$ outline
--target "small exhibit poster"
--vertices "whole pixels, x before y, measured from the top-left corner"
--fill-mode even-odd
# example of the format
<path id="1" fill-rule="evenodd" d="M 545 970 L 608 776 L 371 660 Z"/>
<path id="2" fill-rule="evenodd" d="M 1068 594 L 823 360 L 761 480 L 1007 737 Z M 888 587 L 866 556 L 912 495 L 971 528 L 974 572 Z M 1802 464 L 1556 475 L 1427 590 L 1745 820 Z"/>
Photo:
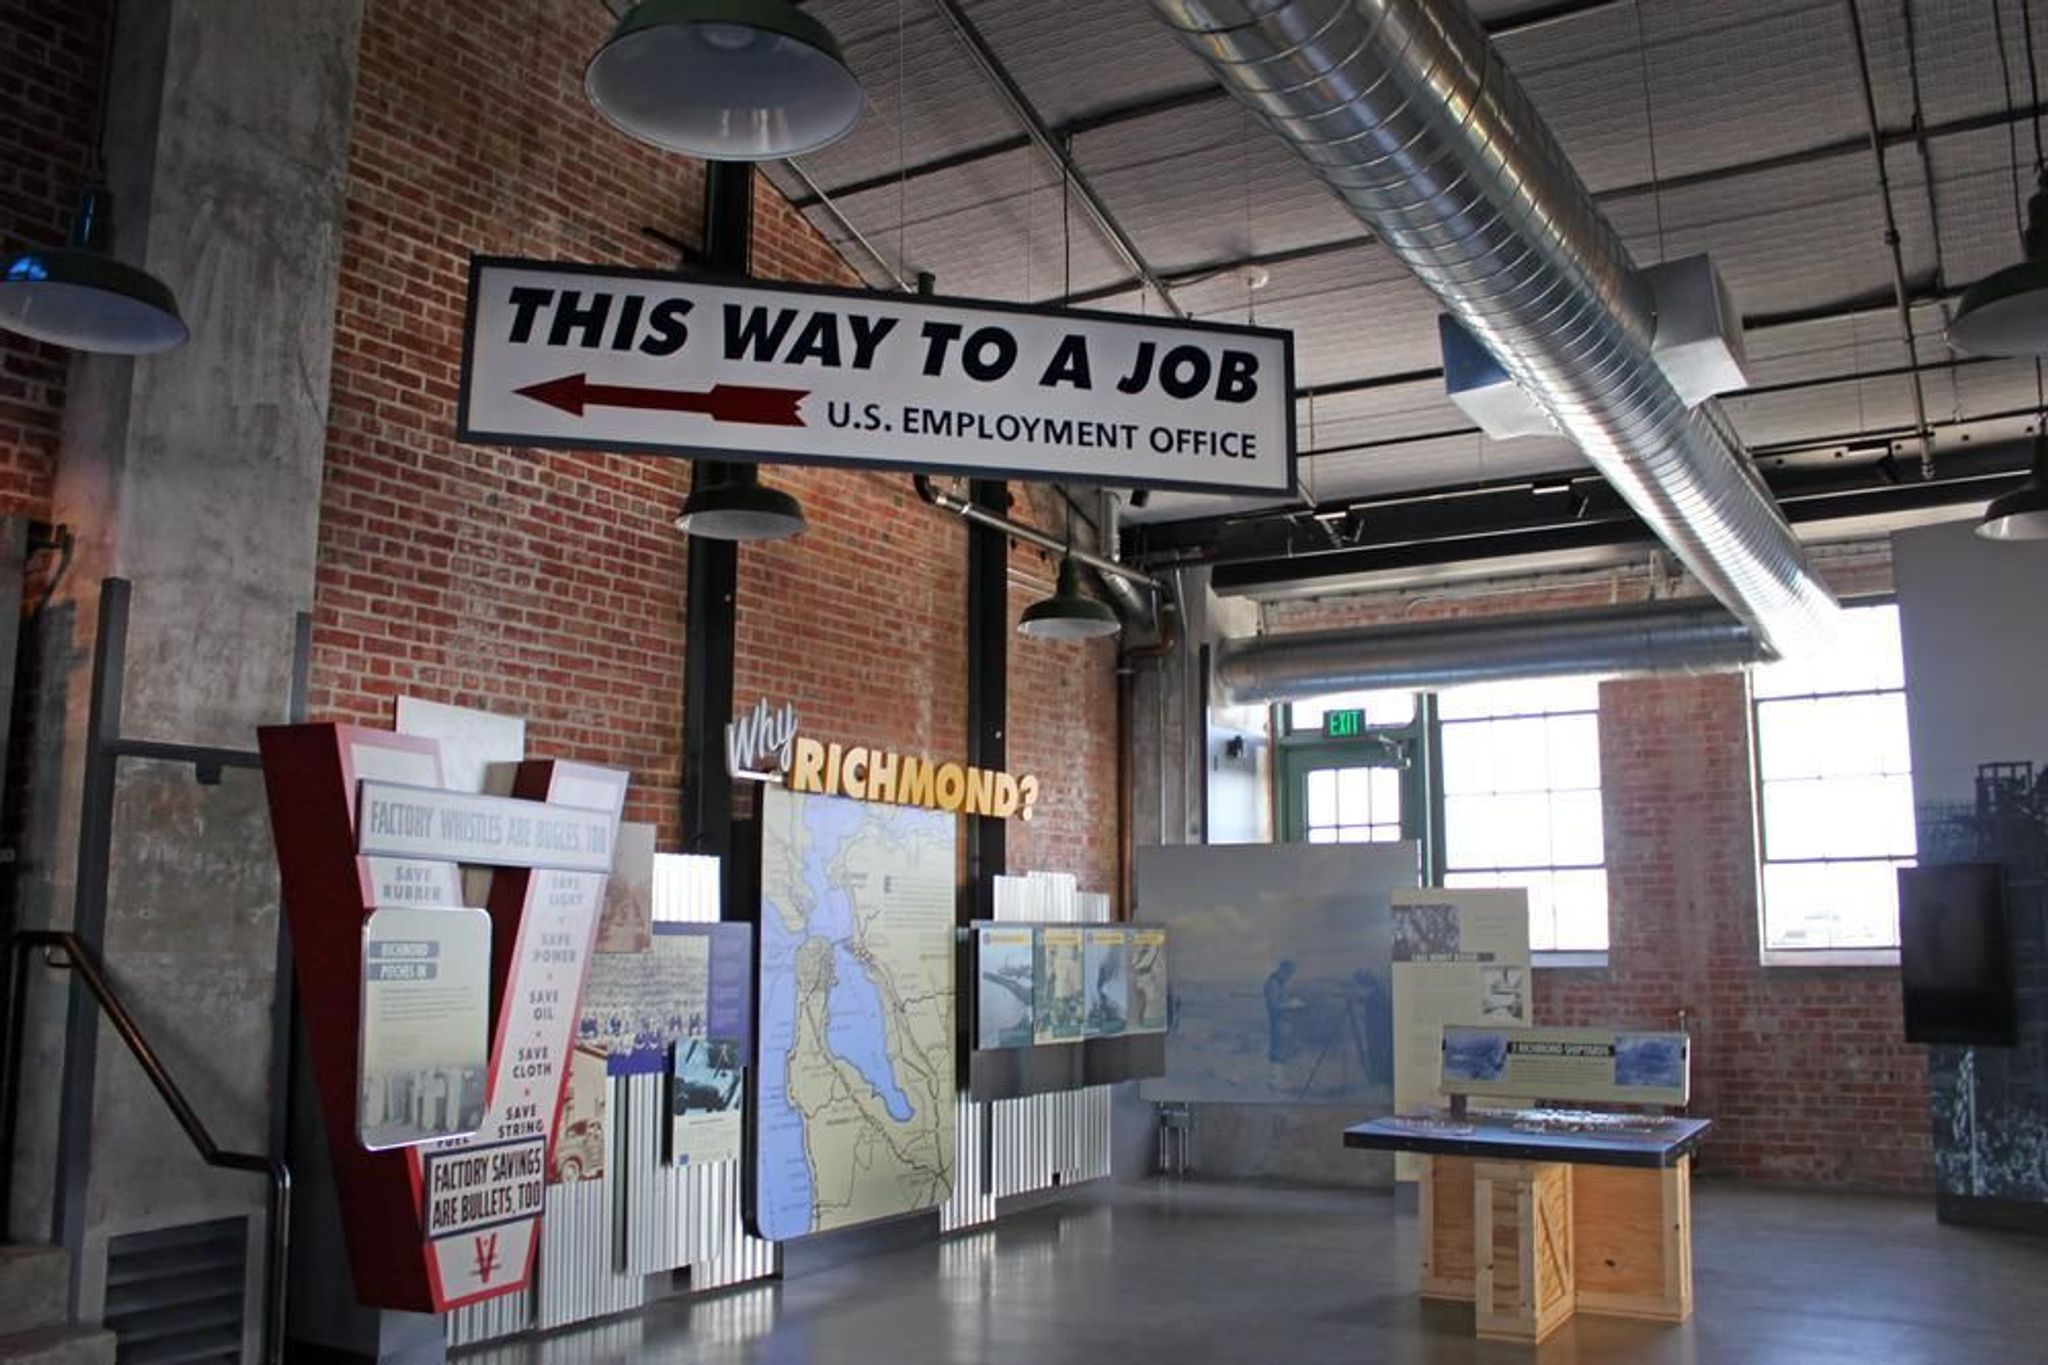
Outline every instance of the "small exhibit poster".
<path id="1" fill-rule="evenodd" d="M 740 1159 L 748 1061 L 752 1050 L 752 927 L 741 923 L 660 923 L 655 926 L 656 941 L 687 937 L 707 945 L 707 967 L 704 998 L 687 1002 L 685 1032 L 672 1044 L 670 1054 L 670 1160 L 676 1164 L 702 1164 Z"/>
<path id="2" fill-rule="evenodd" d="M 652 917 L 656 831 L 654 825 L 621 822 L 616 833 L 614 866 L 606 887 L 595 951 L 601 954 L 646 952 L 652 945 Z"/>
<path id="3" fill-rule="evenodd" d="M 1127 1031 L 1129 1006 L 1128 933 L 1123 927 L 1090 927 L 1084 929 L 1084 978 L 1087 984 L 1088 999 L 1084 1033 L 1088 1037 L 1108 1037 L 1120 1035 Z"/>
<path id="4" fill-rule="evenodd" d="M 1085 987 L 1083 929 L 1078 926 L 1042 926 L 1035 931 L 1034 986 L 1034 1042 L 1042 1044 L 1080 1041 L 1085 1035 L 1087 992 Z"/>
<path id="5" fill-rule="evenodd" d="M 739 1041 L 728 1038 L 690 1037 L 675 1042 L 672 1053 L 670 1160 L 676 1165 L 696 1165 L 740 1159 L 742 1146 L 742 1119 L 745 1097 L 745 1064 Z"/>
<path id="6" fill-rule="evenodd" d="M 1034 1013 L 1035 982 L 1033 929 L 1023 925 L 984 925 L 977 928 L 978 1050 L 993 1050 L 1032 1046 L 1035 1038 Z"/>
<path id="7" fill-rule="evenodd" d="M 1445 1086 L 1466 1094 L 1524 1100 L 1683 1105 L 1689 1094 L 1689 1040 L 1687 1034 L 1574 1029 L 1514 1029 L 1449 1025 L 1442 1031 L 1442 1079 Z"/>
<path id="8" fill-rule="evenodd" d="M 358 1133 L 363 1147 L 373 1150 L 410 1146 L 476 1132 L 485 1110 L 489 1063 L 491 922 L 484 910 L 464 908 L 382 908 L 370 913 L 363 928 Z"/>
<path id="9" fill-rule="evenodd" d="M 606 1116 L 608 1081 L 605 1055 L 596 1048 L 579 1045 L 571 1052 L 567 1086 L 549 1162 L 548 1184 L 563 1184 L 603 1178 L 606 1164 Z"/>
<path id="10" fill-rule="evenodd" d="M 1439 1068 L 1445 1027 L 1455 1025 L 1506 1027 L 1528 1025 L 1530 974 L 1527 895 L 1524 889 L 1466 889 L 1424 888 L 1394 891 L 1391 900 L 1393 936 L 1392 1003 L 1395 1049 L 1394 1106 L 1397 1113 L 1413 1113 L 1441 1103 Z M 1402 1179 L 1417 1178 L 1419 1160 L 1403 1155 L 1396 1164 Z"/>
<path id="11" fill-rule="evenodd" d="M 1168 1027 L 1167 933 L 1163 928 L 1133 926 L 1129 932 L 1129 1031 L 1133 1033 L 1164 1033 Z"/>
<path id="12" fill-rule="evenodd" d="M 611 1075 L 661 1075 L 669 1068 L 670 1049 L 678 1039 L 703 1036 L 710 989 L 710 940 L 705 935 L 670 931 L 709 927 L 662 924 L 650 937 L 650 946 L 645 952 L 596 954 L 592 959 L 578 1022 L 577 1043 L 603 1052 Z"/>

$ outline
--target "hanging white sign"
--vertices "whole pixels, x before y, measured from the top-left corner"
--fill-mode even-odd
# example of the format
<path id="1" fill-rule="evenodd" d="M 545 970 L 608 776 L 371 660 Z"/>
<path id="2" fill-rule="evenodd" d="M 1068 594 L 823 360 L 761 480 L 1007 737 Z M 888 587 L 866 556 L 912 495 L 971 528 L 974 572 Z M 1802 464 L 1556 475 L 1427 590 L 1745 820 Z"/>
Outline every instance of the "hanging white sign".
<path id="1" fill-rule="evenodd" d="M 472 263 L 459 418 L 459 438 L 475 442 L 669 453 L 743 461 L 835 463 L 1230 493 L 1290 494 L 1295 490 L 1291 334 L 1275 330 L 791 285 L 740 284 L 652 272 L 479 258 Z"/>

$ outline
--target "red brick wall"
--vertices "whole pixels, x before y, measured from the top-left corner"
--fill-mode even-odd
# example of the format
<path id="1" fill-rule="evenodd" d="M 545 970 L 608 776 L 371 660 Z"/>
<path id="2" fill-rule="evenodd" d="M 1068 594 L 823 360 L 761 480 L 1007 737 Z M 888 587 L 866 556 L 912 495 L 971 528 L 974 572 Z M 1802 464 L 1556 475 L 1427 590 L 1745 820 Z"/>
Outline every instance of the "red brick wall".
<path id="1" fill-rule="evenodd" d="M 581 69 L 607 26 L 597 4 L 477 10 L 428 0 L 375 0 L 366 13 L 352 150 L 316 611 L 312 709 L 319 716 L 388 725 L 399 692 L 526 716 L 532 750 L 631 767 L 630 817 L 657 822 L 673 847 L 680 757 L 685 545 L 670 523 L 689 485 L 687 463 L 648 458 L 471 447 L 452 439 L 465 269 L 473 251 L 665 267 L 673 253 L 637 232 L 645 224 L 690 241 L 701 234 L 702 168 L 640 147 L 600 123 L 581 94 Z M 905 474 L 777 467 L 765 478 L 802 498 L 811 529 L 797 540 L 741 549 L 735 705 L 788 699 L 820 736 L 960 759 L 965 753 L 965 534 L 958 520 L 922 505 Z M 1013 752 L 1042 765 L 1052 820 L 1013 830 L 1013 865 L 1074 869 L 1101 890 L 1114 885 L 1113 779 L 1113 654 L 1015 643 Z M 856 284 L 849 266 L 765 181 L 758 182 L 753 269 L 761 277 Z"/>
<path id="2" fill-rule="evenodd" d="M 1010 866 L 1019 871 L 1074 872 L 1084 890 L 1117 893 L 1116 643 L 1113 639 L 1067 643 L 1033 640 L 1011 634 L 1009 763 L 1012 771 L 1038 776 L 1042 792 L 1033 821 L 1012 823 L 1008 847 Z M 1032 547 L 1018 547 L 1011 556 L 1010 622 L 1013 629 L 1024 608 L 1051 593 L 1057 560 Z M 1053 499 L 1043 497 L 1021 505 L 1019 514 L 1035 524 L 1056 530 L 1063 522 Z"/>
<path id="3" fill-rule="evenodd" d="M 1611 944 L 1606 969 L 1539 969 L 1535 993 L 1536 1021 L 1549 1025 L 1674 1027 L 1682 1010 L 1695 1037 L 1693 1112 L 1715 1118 L 1717 1130 L 1703 1153 L 1702 1170 L 1757 1179 L 1919 1192 L 1932 1189 L 1931 1135 L 1924 1051 L 1904 1043 L 1896 972 L 1873 968 L 1767 968 L 1761 965 L 1750 720 L 1745 679 L 1739 674 L 1610 681 L 1602 686 L 1600 725 Z M 1290 604 L 1268 611 L 1276 630 L 1365 621 L 1497 614 L 1641 599 L 1644 583 L 1595 579 L 1501 595 Z M 1829 576 L 1844 594 L 1882 591 L 1889 587 L 1889 564 L 1880 555 L 1840 563 Z"/>
<path id="4" fill-rule="evenodd" d="M 92 141 L 104 36 L 105 7 L 71 0 L 0 0 L 0 243 L 7 247 L 61 244 L 69 230 L 73 208 L 93 165 Z M 59 441 L 69 352 L 0 332 L 0 515 L 48 516 L 52 474 Z"/>

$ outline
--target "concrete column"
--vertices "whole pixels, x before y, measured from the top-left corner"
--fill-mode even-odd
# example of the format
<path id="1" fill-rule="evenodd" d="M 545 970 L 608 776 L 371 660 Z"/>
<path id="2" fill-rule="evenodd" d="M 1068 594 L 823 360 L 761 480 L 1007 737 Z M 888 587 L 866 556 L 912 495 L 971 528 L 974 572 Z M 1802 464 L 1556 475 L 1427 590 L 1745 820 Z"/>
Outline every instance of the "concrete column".
<path id="1" fill-rule="evenodd" d="M 277 912 L 274 865 L 258 778 L 243 772 L 204 788 L 187 768 L 130 760 L 120 768 L 105 924 L 77 923 L 77 858 L 95 613 L 101 579 L 118 575 L 134 583 L 121 730 L 126 736 L 252 750 L 256 725 L 286 719 L 294 667 L 294 620 L 311 605 L 361 0 L 124 0 L 112 60 L 106 155 L 115 193 L 115 250 L 173 285 L 194 336 L 184 350 L 144 360 L 81 356 L 73 365 L 53 516 L 76 532 L 77 556 L 31 643 L 41 667 L 21 879 L 22 924 L 98 930 L 106 970 L 223 1146 L 265 1151 L 271 1126 Z M 246 1214 L 260 1248 L 264 1186 L 258 1177 L 204 1169 L 112 1032 L 100 1027 L 95 1048 L 67 1050 L 62 975 L 37 973 L 11 1236 L 69 1242 L 77 1253 L 76 1311 L 93 1321 L 104 1301 L 106 1241 L 124 1233 Z M 90 1127 L 60 1132 L 63 1087 L 91 1096 Z"/>

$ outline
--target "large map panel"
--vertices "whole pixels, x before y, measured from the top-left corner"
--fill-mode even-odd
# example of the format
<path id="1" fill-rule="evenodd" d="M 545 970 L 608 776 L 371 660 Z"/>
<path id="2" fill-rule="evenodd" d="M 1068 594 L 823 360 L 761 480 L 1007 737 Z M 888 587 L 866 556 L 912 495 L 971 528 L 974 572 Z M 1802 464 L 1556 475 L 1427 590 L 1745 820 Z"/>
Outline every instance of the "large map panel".
<path id="1" fill-rule="evenodd" d="M 954 955 L 956 819 L 942 812 L 795 793 L 773 786 L 762 789 L 759 1101 L 754 1212 L 760 1236 L 782 1240 L 935 1207 L 948 1199 L 953 1181 L 956 1089 Z"/>

